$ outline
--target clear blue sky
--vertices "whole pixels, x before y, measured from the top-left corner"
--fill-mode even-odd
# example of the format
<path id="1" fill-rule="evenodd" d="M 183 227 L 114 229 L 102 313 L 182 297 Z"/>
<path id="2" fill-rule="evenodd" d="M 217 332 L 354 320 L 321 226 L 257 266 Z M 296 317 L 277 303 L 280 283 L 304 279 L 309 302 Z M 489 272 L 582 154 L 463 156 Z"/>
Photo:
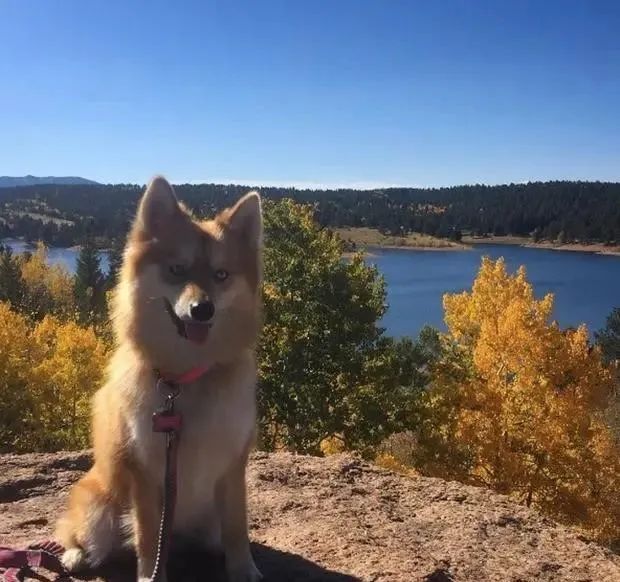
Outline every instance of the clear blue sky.
<path id="1" fill-rule="evenodd" d="M 0 175 L 78 175 L 106 182 L 144 182 L 154 173 L 164 173 L 174 181 L 229 181 L 256 184 L 442 185 L 556 179 L 620 180 L 620 1 L 531 1 L 299 0 L 196 1 L 0 0 Z"/>

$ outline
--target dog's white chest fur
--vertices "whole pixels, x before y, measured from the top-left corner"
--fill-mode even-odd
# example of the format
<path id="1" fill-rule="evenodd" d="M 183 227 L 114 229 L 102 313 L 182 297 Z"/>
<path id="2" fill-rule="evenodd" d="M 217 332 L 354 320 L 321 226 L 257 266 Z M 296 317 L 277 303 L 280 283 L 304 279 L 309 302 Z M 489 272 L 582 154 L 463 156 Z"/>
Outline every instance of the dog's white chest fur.
<path id="1" fill-rule="evenodd" d="M 215 505 L 215 487 L 226 471 L 244 454 L 253 435 L 256 414 L 255 395 L 255 373 L 253 363 L 249 362 L 222 382 L 208 374 L 197 382 L 183 386 L 175 402 L 175 411 L 182 415 L 182 426 L 179 437 L 177 484 L 177 502 L 175 514 L 175 531 L 190 535 L 199 534 L 217 543 L 217 509 Z M 152 413 L 163 405 L 164 399 L 154 386 L 146 387 L 148 395 L 132 418 L 127 419 L 134 450 L 138 459 L 148 474 L 148 478 L 163 485 L 166 435 L 152 431 Z"/>

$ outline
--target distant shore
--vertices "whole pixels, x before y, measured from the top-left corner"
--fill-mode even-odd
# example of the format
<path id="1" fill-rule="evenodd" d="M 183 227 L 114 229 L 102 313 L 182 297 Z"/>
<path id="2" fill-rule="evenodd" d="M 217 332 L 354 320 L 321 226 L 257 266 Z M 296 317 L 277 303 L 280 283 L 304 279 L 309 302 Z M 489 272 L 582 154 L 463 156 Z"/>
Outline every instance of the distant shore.
<path id="1" fill-rule="evenodd" d="M 359 250 L 368 251 L 375 249 L 409 250 L 416 251 L 459 251 L 471 249 L 469 245 L 445 239 L 419 233 L 410 233 L 401 236 L 395 235 L 384 235 L 374 228 L 360 227 L 334 228 L 333 230 L 351 247 L 347 249 L 346 254 L 350 255 Z"/>
<path id="2" fill-rule="evenodd" d="M 402 236 L 394 235 L 384 235 L 375 229 L 364 227 L 333 228 L 333 230 L 349 245 L 343 256 L 350 257 L 357 251 L 362 251 L 371 257 L 374 250 L 446 251 L 456 251 L 471 250 L 474 245 L 494 244 L 501 245 L 513 245 L 529 248 L 573 252 L 582 252 L 601 255 L 620 256 L 620 245 L 606 245 L 602 243 L 560 243 L 548 241 L 533 242 L 530 237 L 508 236 L 497 236 L 481 237 L 465 236 L 458 242 L 419 233 L 411 233 Z"/>
<path id="3" fill-rule="evenodd" d="M 620 256 L 620 246 L 616 245 L 607 245 L 600 243 L 560 243 L 548 241 L 533 242 L 531 238 L 514 236 L 494 236 L 492 237 L 463 237 L 463 242 L 470 245 L 477 244 L 492 244 L 515 245 L 528 248 L 545 249 L 560 251 L 575 252 L 583 252 L 604 255 Z"/>
<path id="4" fill-rule="evenodd" d="M 0 238 L 0 244 L 5 244 L 9 246 L 23 246 L 24 250 L 35 251 L 38 243 L 35 241 L 27 240 L 23 237 L 19 237 L 15 238 Z M 47 249 L 52 249 L 65 250 L 79 252 L 82 247 L 80 244 L 75 244 L 70 246 L 56 245 L 48 243 L 44 243 Z M 97 249 L 100 253 L 106 253 L 111 252 L 112 247 L 108 245 L 106 246 L 98 246 Z"/>

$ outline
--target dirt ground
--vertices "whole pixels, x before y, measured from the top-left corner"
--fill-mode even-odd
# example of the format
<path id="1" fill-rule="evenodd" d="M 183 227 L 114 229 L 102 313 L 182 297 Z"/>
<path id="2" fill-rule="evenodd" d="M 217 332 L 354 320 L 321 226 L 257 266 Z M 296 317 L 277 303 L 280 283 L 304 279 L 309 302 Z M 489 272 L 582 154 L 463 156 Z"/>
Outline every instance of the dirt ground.
<path id="1" fill-rule="evenodd" d="M 429 478 L 409 478 L 388 472 L 346 455 L 321 459 L 280 453 L 271 455 L 256 453 L 249 467 L 250 525 L 256 562 L 270 582 L 324 581 L 329 582 L 365 582 L 536 581 L 620 582 L 620 557 L 564 527 L 487 490 Z M 88 452 L 0 456 L 0 546 L 19 546 L 49 537 L 66 497 L 69 487 L 91 464 Z M 170 581 L 224 581 L 221 558 L 189 551 L 176 554 L 171 564 Z M 131 559 L 124 563 L 111 564 L 99 576 L 111 582 L 127 581 L 134 577 Z"/>

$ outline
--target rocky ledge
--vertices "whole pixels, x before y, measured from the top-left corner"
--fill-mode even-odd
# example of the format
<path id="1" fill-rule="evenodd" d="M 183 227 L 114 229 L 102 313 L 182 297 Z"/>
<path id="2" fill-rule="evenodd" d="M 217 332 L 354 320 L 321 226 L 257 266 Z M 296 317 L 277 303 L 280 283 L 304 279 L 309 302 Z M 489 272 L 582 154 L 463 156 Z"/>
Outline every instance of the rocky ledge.
<path id="1" fill-rule="evenodd" d="M 488 490 L 430 478 L 410 478 L 389 472 L 347 455 L 319 458 L 292 455 L 255 453 L 249 466 L 250 524 L 255 560 L 270 582 L 322 581 L 331 582 L 395 582 L 503 581 L 510 582 L 541 581 L 620 582 L 620 557 L 573 531 Z M 87 452 L 0 456 L 0 545 L 18 546 L 49 538 L 70 486 L 88 467 L 91 459 Z M 223 580 L 221 559 L 200 554 L 188 554 L 172 560 L 173 581 Z M 132 580 L 131 561 L 110 566 L 100 576 L 109 582 Z"/>

